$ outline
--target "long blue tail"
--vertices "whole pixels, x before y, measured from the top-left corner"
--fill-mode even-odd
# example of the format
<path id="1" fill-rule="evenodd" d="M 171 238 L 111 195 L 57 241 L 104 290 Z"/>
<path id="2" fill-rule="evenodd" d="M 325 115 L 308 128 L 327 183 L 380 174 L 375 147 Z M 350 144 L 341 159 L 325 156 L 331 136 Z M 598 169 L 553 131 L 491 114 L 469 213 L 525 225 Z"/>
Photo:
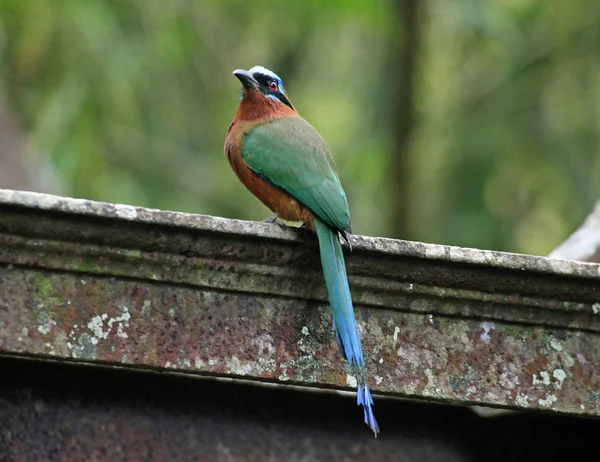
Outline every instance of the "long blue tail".
<path id="1" fill-rule="evenodd" d="M 355 369 L 358 383 L 357 402 L 364 407 L 364 416 L 365 422 L 377 437 L 379 430 L 378 424 L 372 411 L 373 401 L 366 379 L 363 354 L 359 334 L 357 329 L 341 244 L 337 232 L 315 216 L 314 221 L 319 243 L 321 259 L 326 284 L 333 315 L 333 323 L 341 353 Z"/>

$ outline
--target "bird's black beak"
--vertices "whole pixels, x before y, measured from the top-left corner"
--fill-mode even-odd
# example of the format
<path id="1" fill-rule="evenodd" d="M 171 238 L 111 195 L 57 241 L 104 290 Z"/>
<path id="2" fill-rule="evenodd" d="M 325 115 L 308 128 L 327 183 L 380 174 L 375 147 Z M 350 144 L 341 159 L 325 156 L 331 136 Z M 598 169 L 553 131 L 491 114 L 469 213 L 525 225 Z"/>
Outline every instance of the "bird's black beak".
<path id="1" fill-rule="evenodd" d="M 240 69 L 236 69 L 232 74 L 237 77 L 241 82 L 245 90 L 246 89 L 258 89 L 258 83 L 251 73 L 246 70 Z"/>

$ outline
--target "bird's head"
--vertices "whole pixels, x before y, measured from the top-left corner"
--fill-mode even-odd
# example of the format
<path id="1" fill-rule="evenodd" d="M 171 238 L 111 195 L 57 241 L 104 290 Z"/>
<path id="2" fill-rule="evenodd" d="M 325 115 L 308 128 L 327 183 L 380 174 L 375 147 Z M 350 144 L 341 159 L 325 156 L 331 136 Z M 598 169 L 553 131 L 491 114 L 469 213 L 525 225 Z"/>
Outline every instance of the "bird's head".
<path id="1" fill-rule="evenodd" d="M 269 99 L 285 105 L 295 111 L 295 110 L 288 97 L 280 77 L 272 71 L 261 66 L 255 66 L 249 70 L 237 69 L 232 73 L 241 81 L 243 88 L 243 98 L 252 94 L 259 94 Z"/>

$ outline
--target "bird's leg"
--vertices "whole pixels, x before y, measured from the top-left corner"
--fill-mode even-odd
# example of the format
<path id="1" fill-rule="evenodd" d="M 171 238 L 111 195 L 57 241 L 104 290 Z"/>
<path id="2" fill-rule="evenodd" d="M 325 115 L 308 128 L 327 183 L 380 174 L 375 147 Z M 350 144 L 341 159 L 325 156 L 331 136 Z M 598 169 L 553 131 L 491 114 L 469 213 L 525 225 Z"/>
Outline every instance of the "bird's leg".
<path id="1" fill-rule="evenodd" d="M 286 224 L 279 221 L 278 222 L 279 215 L 275 212 L 273 215 L 262 221 L 265 223 L 275 224 L 281 228 L 281 229 L 285 229 L 289 227 Z"/>
<path id="2" fill-rule="evenodd" d="M 262 220 L 262 222 L 267 223 L 274 224 L 278 225 L 281 229 L 298 229 L 303 230 L 307 229 L 305 223 L 303 223 L 299 226 L 295 226 L 289 225 L 283 222 L 277 220 L 281 217 L 276 213 L 264 220 Z"/>
<path id="3" fill-rule="evenodd" d="M 274 214 L 266 219 L 262 220 L 265 223 L 276 223 L 278 218 L 279 217 L 277 213 L 274 213 Z"/>

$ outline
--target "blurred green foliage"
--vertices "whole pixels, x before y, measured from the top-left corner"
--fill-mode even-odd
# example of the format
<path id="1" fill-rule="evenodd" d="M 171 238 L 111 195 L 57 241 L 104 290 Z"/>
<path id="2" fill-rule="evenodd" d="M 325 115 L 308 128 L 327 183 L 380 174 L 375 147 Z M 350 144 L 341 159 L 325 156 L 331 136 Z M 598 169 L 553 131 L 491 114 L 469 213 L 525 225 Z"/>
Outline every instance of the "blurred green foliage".
<path id="1" fill-rule="evenodd" d="M 267 217 L 270 213 L 238 183 L 222 153 L 226 130 L 237 107 L 240 90 L 231 70 L 261 64 L 280 74 L 298 111 L 318 129 L 333 150 L 350 202 L 355 233 L 386 236 L 392 232 L 387 218 L 397 201 L 389 192 L 389 164 L 395 160 L 393 106 L 397 103 L 388 64 L 397 48 L 400 9 L 396 2 L 244 0 L 187 1 L 183 0 L 1 0 L 0 5 L 0 85 L 36 150 L 47 156 L 58 171 L 67 196 L 255 220 Z M 600 194 L 600 2 L 532 1 L 427 0 L 420 7 L 422 43 L 415 71 L 415 127 L 410 137 L 407 182 L 411 203 L 403 238 L 545 255 L 579 224 Z"/>

